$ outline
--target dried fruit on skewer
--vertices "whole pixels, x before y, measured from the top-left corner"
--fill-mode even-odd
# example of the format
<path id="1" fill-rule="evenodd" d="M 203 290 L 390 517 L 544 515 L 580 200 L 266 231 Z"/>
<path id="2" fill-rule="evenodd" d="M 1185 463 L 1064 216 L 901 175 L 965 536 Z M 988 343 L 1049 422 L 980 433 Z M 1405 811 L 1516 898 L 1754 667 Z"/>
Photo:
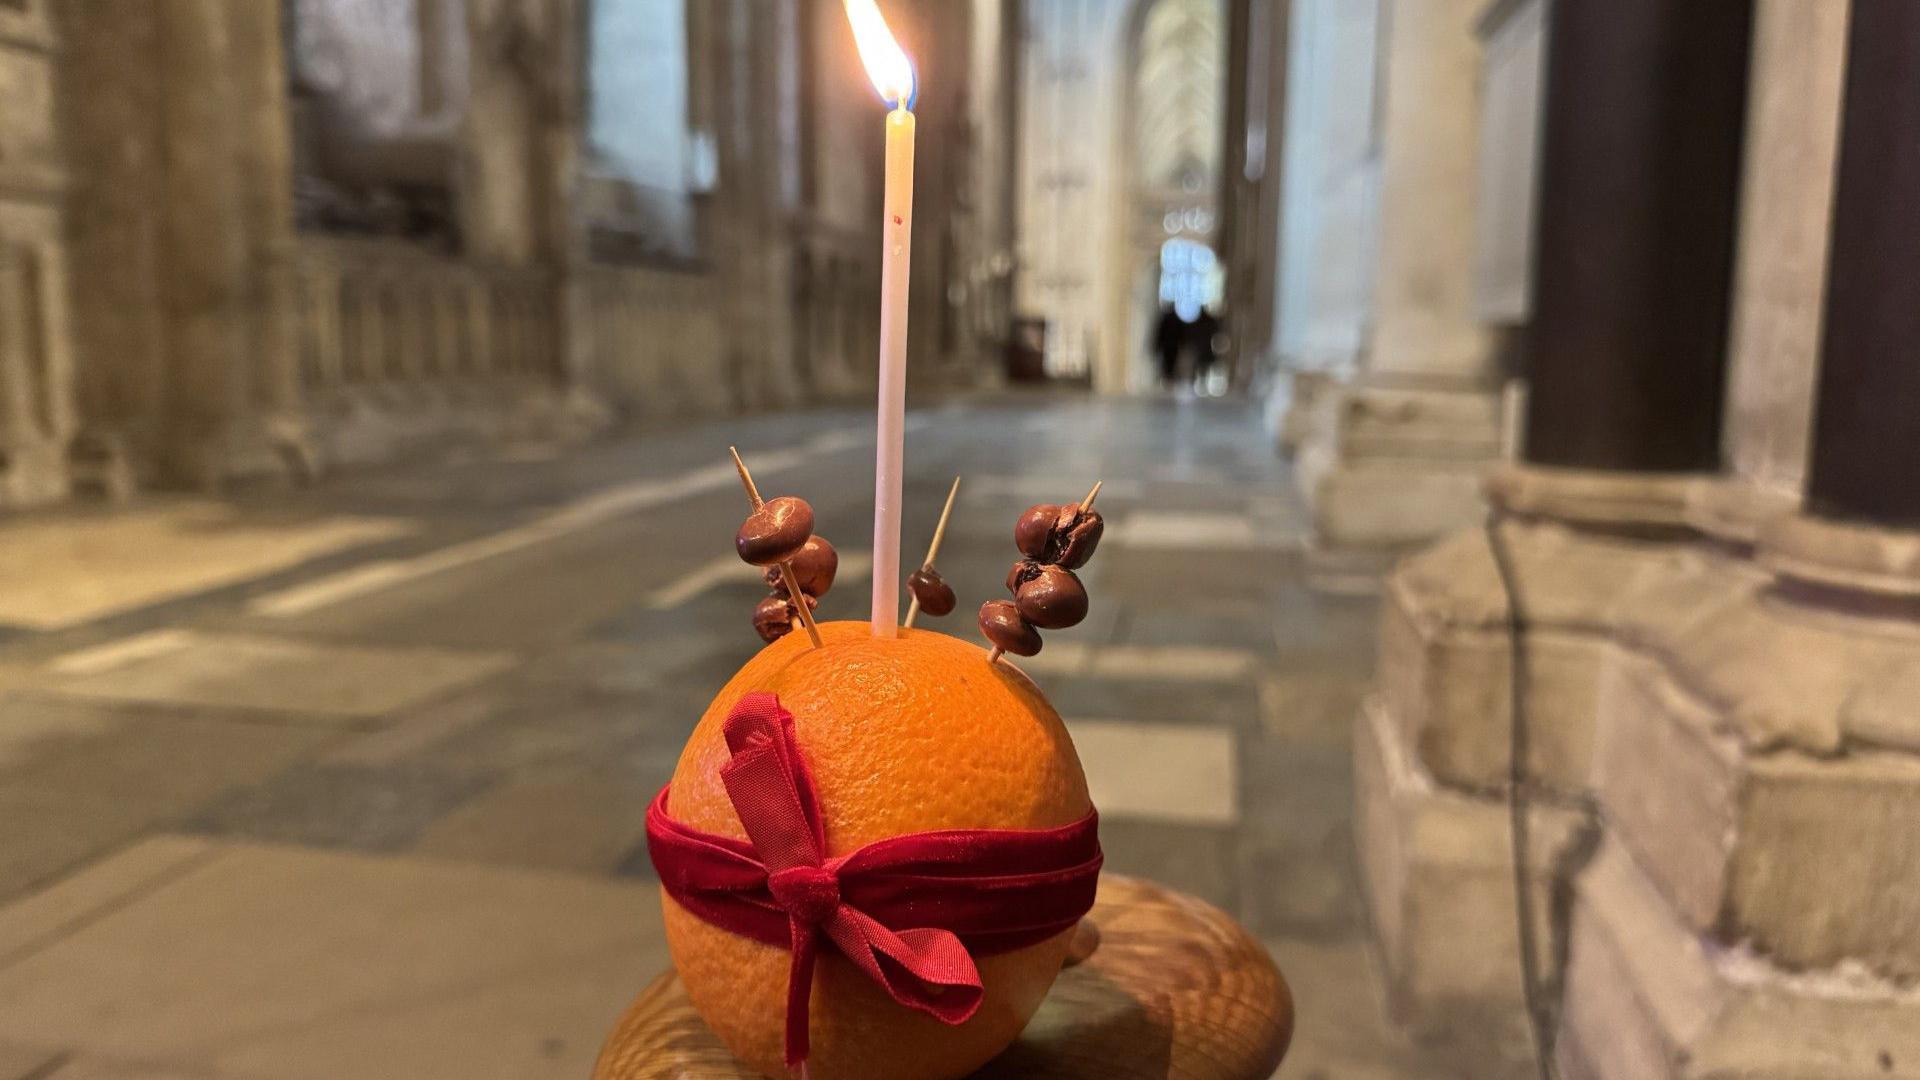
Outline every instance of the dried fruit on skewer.
<path id="1" fill-rule="evenodd" d="M 957 476 L 952 484 L 923 564 L 908 577 L 907 585 L 912 598 L 904 623 L 904 627 L 911 628 L 922 611 L 933 617 L 941 617 L 951 613 L 957 605 L 957 598 L 951 586 L 946 583 L 934 566 L 954 505 L 961 479 Z"/>
<path id="2" fill-rule="evenodd" d="M 1016 546 L 1025 558 L 1010 569 L 1006 584 L 1013 599 L 988 601 L 979 611 L 979 626 L 993 647 L 992 660 L 1005 653 L 1028 657 L 1039 653 L 1042 643 L 1038 629 L 1064 629 L 1083 621 L 1089 609 L 1088 593 L 1074 571 L 1090 561 L 1104 532 L 1104 520 L 1092 506 L 1102 485 L 1098 482 L 1079 504 L 1040 504 L 1029 508 L 1017 519 L 1014 536 Z"/>
<path id="3" fill-rule="evenodd" d="M 753 625 L 764 641 L 771 642 L 791 631 L 795 618 L 805 627 L 815 648 L 823 644 L 811 610 L 830 587 L 838 568 L 838 557 L 831 544 L 813 534 L 814 516 L 811 506 L 801 499 L 786 496 L 763 501 L 736 447 L 729 449 L 753 509 L 736 534 L 736 551 L 745 562 L 765 568 L 773 592 L 754 609 Z M 779 608 L 785 608 L 786 619 L 782 622 Z"/>

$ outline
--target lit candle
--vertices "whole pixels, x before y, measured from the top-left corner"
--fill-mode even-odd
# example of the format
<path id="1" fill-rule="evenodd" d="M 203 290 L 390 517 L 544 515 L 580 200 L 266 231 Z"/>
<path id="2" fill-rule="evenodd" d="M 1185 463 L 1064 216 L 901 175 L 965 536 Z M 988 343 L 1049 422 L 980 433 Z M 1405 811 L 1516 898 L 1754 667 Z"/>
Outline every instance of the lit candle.
<path id="1" fill-rule="evenodd" d="M 898 631 L 901 505 L 903 480 L 904 405 L 915 120 L 911 110 L 917 90 L 913 67 L 892 36 L 874 0 L 844 0 L 860 56 L 877 91 L 891 108 L 885 119 L 885 179 L 875 486 L 871 627 L 875 637 L 895 637 Z"/>

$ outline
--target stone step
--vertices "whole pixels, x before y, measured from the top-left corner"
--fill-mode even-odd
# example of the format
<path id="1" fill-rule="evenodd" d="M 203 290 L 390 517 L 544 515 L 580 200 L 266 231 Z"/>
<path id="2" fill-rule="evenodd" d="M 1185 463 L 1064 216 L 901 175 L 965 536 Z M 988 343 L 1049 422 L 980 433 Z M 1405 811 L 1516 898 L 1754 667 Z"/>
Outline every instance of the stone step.
<path id="1" fill-rule="evenodd" d="M 1609 836 L 1576 882 L 1562 1020 L 1556 1048 L 1563 1076 L 1588 1080 L 1874 1080 L 1920 1077 L 1920 991 L 1902 990 L 1847 968 L 1818 975 L 1788 974 L 1744 950 L 1718 948 L 1703 940 L 1679 919 L 1626 848 Z"/>
<path id="2" fill-rule="evenodd" d="M 1852 959 L 1893 978 L 1920 980 L 1920 856 L 1910 840 L 1920 833 L 1920 769 L 1912 691 L 1920 682 L 1920 629 L 1902 621 L 1818 607 L 1783 597 L 1752 563 L 1682 543 L 1622 540 L 1544 525 L 1504 526 L 1528 623 L 1530 771 L 1572 796 L 1590 791 L 1681 918 L 1698 932 L 1726 942 L 1748 941 L 1785 967 L 1819 969 Z M 1504 601 L 1484 533 L 1475 529 L 1404 562 L 1389 581 L 1383 604 L 1379 689 L 1383 710 L 1418 765 L 1444 787 L 1491 794 L 1505 786 L 1510 745 L 1509 648 Z"/>
<path id="3" fill-rule="evenodd" d="M 1504 800 L 1461 793 L 1438 785 L 1416 763 L 1379 697 L 1364 706 L 1355 734 L 1356 829 L 1363 883 L 1395 1014 L 1419 1029 L 1437 1029 L 1489 1022 L 1516 1025 L 1524 1021 L 1509 812 Z M 1585 813 L 1567 806 L 1541 805 L 1532 809 L 1530 905 L 1540 944 L 1537 974 L 1545 981 L 1555 980 L 1563 942 L 1555 906 L 1555 884 L 1582 855 L 1589 826 Z"/>
<path id="4" fill-rule="evenodd" d="M 1681 921 L 1699 933 L 1749 945 L 1789 969 L 1822 969 L 1849 962 L 1903 981 L 1920 980 L 1920 850 L 1920 756 L 1861 748 L 1825 760 L 1794 751 L 1760 752 L 1732 734 L 1726 716 L 1683 689 L 1667 666 L 1642 657 L 1623 657 L 1603 674 L 1603 722 L 1596 737 L 1594 786 L 1621 844 L 1632 851 Z"/>

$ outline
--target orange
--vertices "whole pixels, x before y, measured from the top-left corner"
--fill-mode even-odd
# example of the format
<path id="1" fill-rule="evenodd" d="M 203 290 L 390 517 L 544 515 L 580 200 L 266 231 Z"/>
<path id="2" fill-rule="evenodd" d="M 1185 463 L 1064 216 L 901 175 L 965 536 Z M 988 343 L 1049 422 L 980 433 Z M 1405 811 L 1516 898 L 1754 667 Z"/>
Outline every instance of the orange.
<path id="1" fill-rule="evenodd" d="M 704 831 L 745 838 L 718 774 L 729 755 L 721 728 L 730 709 L 747 692 L 772 692 L 795 717 L 795 736 L 815 775 L 829 855 L 841 855 L 879 839 L 907 833 L 954 828 L 1048 828 L 1078 821 L 1091 807 L 1083 771 L 1061 719 L 1030 680 L 1005 660 L 989 666 L 985 648 L 930 631 L 910 629 L 895 639 L 874 639 L 865 621 L 821 624 L 825 646 L 815 650 L 804 632 L 786 635 L 750 660 L 717 695 L 689 738 L 673 777 L 668 809 L 674 818 Z M 985 990 L 983 1005 L 971 1020 L 956 1027 L 896 1004 L 831 948 L 821 954 L 811 998 L 811 1080 L 949 1080 L 974 1071 L 1010 1044 L 1029 1020 L 1059 972 L 1069 933 L 1021 950 L 977 959 Z M 665 927 L 674 962 L 696 1009 L 739 1059 L 770 1076 L 785 1076 L 782 1048 L 789 952 L 708 925 L 663 895 Z"/>

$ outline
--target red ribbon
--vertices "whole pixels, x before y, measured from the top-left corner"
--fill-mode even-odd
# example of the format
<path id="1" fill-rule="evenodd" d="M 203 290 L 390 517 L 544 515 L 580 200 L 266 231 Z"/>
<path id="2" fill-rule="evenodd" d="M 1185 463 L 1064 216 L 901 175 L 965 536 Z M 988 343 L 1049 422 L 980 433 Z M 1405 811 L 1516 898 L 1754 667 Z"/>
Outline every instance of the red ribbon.
<path id="1" fill-rule="evenodd" d="M 732 756 L 719 773 L 749 841 L 694 830 L 668 817 L 669 788 L 663 788 L 646 813 L 651 859 L 668 894 L 702 920 L 741 936 L 791 949 L 786 1018 L 785 1058 L 795 1068 L 808 1057 L 808 1010 L 814 964 L 823 940 L 848 958 L 896 1002 L 955 1026 L 968 1020 L 982 1003 L 983 987 L 973 959 L 1035 944 L 1071 928 L 1092 906 L 1102 860 L 1094 812 L 1071 825 L 1045 830 L 946 830 L 893 837 L 829 859 L 813 776 L 794 739 L 794 719 L 770 693 L 745 696 L 729 714 L 724 731 Z"/>

